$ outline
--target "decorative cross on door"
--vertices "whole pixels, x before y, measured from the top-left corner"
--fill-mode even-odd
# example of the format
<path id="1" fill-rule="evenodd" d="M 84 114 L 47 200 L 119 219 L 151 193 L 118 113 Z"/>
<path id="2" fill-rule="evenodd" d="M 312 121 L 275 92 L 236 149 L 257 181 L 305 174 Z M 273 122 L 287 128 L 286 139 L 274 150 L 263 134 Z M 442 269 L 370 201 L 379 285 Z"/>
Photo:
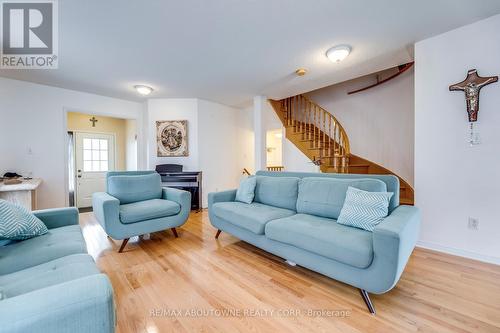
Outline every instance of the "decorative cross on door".
<path id="1" fill-rule="evenodd" d="M 94 117 L 96 116 L 94 116 L 88 120 L 91 122 L 92 122 L 92 127 L 95 127 L 95 123 L 99 121 Z"/>

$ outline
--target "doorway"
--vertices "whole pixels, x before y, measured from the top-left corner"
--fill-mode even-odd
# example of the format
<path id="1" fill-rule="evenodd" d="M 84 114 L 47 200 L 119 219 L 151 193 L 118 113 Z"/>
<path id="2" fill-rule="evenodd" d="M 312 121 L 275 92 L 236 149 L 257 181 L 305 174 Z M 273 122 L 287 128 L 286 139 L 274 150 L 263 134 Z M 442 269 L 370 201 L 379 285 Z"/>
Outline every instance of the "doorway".
<path id="1" fill-rule="evenodd" d="M 281 128 L 279 129 L 268 130 L 266 133 L 266 166 L 268 170 L 279 171 L 283 170 L 283 152 L 282 148 L 283 144 L 283 133 Z"/>
<path id="2" fill-rule="evenodd" d="M 124 119 L 67 111 L 68 157 L 67 163 L 69 204 L 78 208 L 82 211 L 90 211 L 92 204 L 92 194 L 96 192 L 106 192 L 105 178 L 108 171 L 132 171 L 137 170 L 137 124 L 135 119 Z"/>
<path id="3" fill-rule="evenodd" d="M 106 172 L 115 170 L 115 137 L 111 134 L 104 134 L 77 132 L 75 135 L 75 168 L 76 172 L 75 191 L 75 203 L 77 208 L 92 207 L 92 194 L 96 192 L 103 192 L 106 188 L 105 182 Z"/>

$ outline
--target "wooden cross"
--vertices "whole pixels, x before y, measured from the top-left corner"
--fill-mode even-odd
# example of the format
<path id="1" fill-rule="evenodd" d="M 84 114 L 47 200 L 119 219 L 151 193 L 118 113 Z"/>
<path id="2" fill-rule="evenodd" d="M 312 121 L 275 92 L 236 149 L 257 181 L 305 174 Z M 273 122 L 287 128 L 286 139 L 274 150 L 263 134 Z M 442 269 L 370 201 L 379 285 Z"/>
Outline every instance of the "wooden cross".
<path id="1" fill-rule="evenodd" d="M 472 69 L 468 71 L 466 79 L 463 81 L 449 86 L 449 91 L 464 91 L 466 100 L 469 122 L 476 122 L 477 120 L 479 109 L 479 93 L 481 88 L 487 85 L 498 81 L 498 76 L 486 77 L 480 77 L 477 73 L 477 69 Z"/>
<path id="2" fill-rule="evenodd" d="M 96 116 L 94 116 L 88 120 L 91 122 L 92 122 L 92 127 L 95 127 L 95 123 L 99 121 L 94 117 Z"/>

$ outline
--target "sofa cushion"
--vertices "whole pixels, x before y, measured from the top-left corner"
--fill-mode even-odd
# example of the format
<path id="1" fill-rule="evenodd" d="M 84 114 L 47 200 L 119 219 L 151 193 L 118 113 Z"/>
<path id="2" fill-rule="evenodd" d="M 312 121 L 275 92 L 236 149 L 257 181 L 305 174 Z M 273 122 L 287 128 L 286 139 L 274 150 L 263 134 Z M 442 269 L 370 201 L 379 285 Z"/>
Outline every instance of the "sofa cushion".
<path id="1" fill-rule="evenodd" d="M 335 220 L 306 214 L 297 214 L 292 216 L 268 222 L 265 227 L 265 234 L 267 238 L 280 242 L 298 247 L 302 249 L 340 262 L 345 264 L 359 268 L 366 268 L 372 263 L 373 256 L 372 233 L 367 231 L 337 224 Z"/>
<path id="2" fill-rule="evenodd" d="M 28 268 L 12 273 L 0 276 L 0 283 L 4 293 L 4 297 L 8 298 L 13 297 L 39 289 L 51 286 L 79 278 L 100 273 L 91 256 L 87 254 L 76 254 L 57 259 L 46 263 Z"/>
<path id="3" fill-rule="evenodd" d="M 254 202 L 250 204 L 247 204 L 239 202 L 220 202 L 214 204 L 212 208 L 213 213 L 218 217 L 228 222 L 252 232 L 256 234 L 264 234 L 264 228 L 267 222 L 272 220 L 289 216 L 290 216 L 296 213 L 294 211 L 262 204 Z"/>
<path id="4" fill-rule="evenodd" d="M 178 214 L 181 209 L 180 205 L 174 201 L 161 199 L 153 199 L 149 200 L 143 201 L 122 205 L 119 208 L 120 221 L 125 224 L 133 223 L 148 220 L 170 216 Z"/>
<path id="5" fill-rule="evenodd" d="M 15 272 L 30 267 L 48 262 L 68 255 L 80 253 L 86 253 L 86 244 L 79 225 L 71 225 L 62 227 L 51 229 L 44 235 L 0 247 L 0 275 Z"/>
<path id="6" fill-rule="evenodd" d="M 297 213 L 309 214 L 328 218 L 337 219 L 343 206 L 348 188 L 350 186 L 363 190 L 373 192 L 386 192 L 386 184 L 380 180 L 376 179 L 346 179 L 332 178 L 308 177 L 302 179 L 299 184 L 297 204 Z"/>
<path id="7" fill-rule="evenodd" d="M 0 199 L 0 236 L 2 239 L 17 240 L 23 240 L 42 235 L 48 232 L 46 225 L 36 216 L 25 208 L 7 201 Z"/>
<path id="8" fill-rule="evenodd" d="M 281 208 L 292 210 L 296 209 L 297 198 L 299 178 L 293 177 L 280 177 L 256 176 L 256 184 L 254 201 L 260 203 Z"/>
<path id="9" fill-rule="evenodd" d="M 121 175 L 111 176 L 107 178 L 107 193 L 116 198 L 120 201 L 120 204 L 124 204 L 153 199 L 159 199 L 162 197 L 161 176 L 157 173 L 150 173 L 152 174 L 138 175 Z"/>

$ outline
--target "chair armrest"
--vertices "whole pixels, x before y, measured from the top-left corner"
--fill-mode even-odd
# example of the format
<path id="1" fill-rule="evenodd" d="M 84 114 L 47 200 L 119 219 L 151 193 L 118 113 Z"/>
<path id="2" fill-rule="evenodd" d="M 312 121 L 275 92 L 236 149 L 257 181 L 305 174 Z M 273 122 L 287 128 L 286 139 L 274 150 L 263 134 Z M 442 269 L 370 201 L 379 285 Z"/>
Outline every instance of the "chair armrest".
<path id="1" fill-rule="evenodd" d="M 419 236 L 420 222 L 420 212 L 418 207 L 402 205 L 394 209 L 392 213 L 383 220 L 380 224 L 375 227 L 373 234 L 373 243 L 375 256 L 382 258 L 389 266 L 385 268 L 394 270 L 395 283 L 397 282 L 417 242 Z"/>
<path id="2" fill-rule="evenodd" d="M 0 333 L 42 332 L 60 333 L 71 332 L 87 332 L 110 333 L 115 331 L 115 312 L 113 298 L 113 290 L 107 275 L 99 274 L 81 278 L 38 290 L 0 301 Z"/>
<path id="3" fill-rule="evenodd" d="M 174 188 L 167 187 L 163 187 L 162 190 L 162 198 L 168 200 L 173 201 L 182 206 L 180 207 L 186 206 L 191 207 L 191 193 L 188 191 L 186 191 Z"/>
<path id="4" fill-rule="evenodd" d="M 212 192 L 208 194 L 208 201 L 209 211 L 213 204 L 214 204 L 218 202 L 231 202 L 235 200 L 237 190 L 235 189 L 231 189 L 233 190 L 229 190 L 217 192 Z"/>
<path id="5" fill-rule="evenodd" d="M 49 209 L 34 211 L 33 214 L 37 217 L 50 229 L 71 225 L 77 225 L 79 222 L 79 213 L 77 208 L 73 207 L 63 208 Z"/>
<path id="6" fill-rule="evenodd" d="M 96 218 L 105 230 L 107 230 L 106 225 L 112 225 L 116 223 L 120 223 L 119 216 L 119 211 L 120 201 L 114 197 L 104 192 L 97 192 L 92 195 L 92 201 L 93 211 Z"/>

